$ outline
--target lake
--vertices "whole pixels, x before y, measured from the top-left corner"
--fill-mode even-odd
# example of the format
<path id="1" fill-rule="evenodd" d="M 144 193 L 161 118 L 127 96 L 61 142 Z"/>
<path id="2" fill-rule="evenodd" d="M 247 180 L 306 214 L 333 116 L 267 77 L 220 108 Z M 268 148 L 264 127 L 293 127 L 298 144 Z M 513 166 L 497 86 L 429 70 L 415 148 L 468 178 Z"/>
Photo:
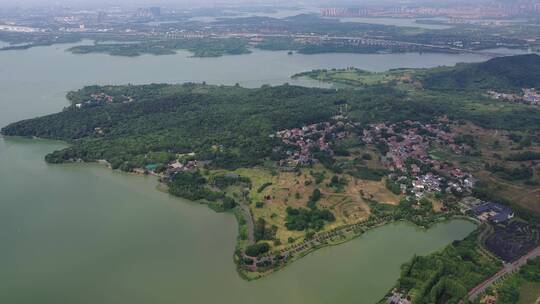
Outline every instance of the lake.
<path id="1" fill-rule="evenodd" d="M 338 19 L 342 22 L 353 22 L 370 24 L 383 25 L 402 27 L 413 27 L 427 29 L 439 30 L 452 28 L 452 25 L 440 24 L 421 23 L 422 20 L 428 21 L 433 20 L 433 21 L 444 20 L 440 18 L 401 18 L 379 17 L 341 17 L 336 19 Z"/>
<path id="2" fill-rule="evenodd" d="M 453 240 L 463 238 L 475 228 L 471 223 L 459 220 L 439 224 L 427 232 L 405 223 L 392 224 L 369 232 L 354 241 L 335 247 L 322 249 L 300 260 L 283 270 L 256 282 L 244 282 L 236 273 L 232 258 L 237 230 L 233 215 L 215 213 L 205 206 L 175 198 L 155 190 L 156 180 L 150 177 L 137 177 L 109 170 L 99 165 L 48 165 L 42 160 L 45 154 L 66 146 L 58 141 L 0 138 L 0 303 L 7 303 L 251 303 L 371 303 L 383 296 L 399 276 L 400 266 L 415 254 L 425 254 L 441 248 Z M 471 62 L 487 59 L 479 55 L 409 54 L 367 55 L 336 54 L 304 55 L 257 51 L 252 54 L 217 58 L 192 58 L 185 52 L 169 56 L 113 57 L 106 55 L 75 55 L 65 52 L 68 45 L 34 48 L 29 50 L 0 52 L 0 126 L 19 120 L 58 111 L 67 104 L 64 96 L 67 91 L 91 84 L 203 81 L 227 84 L 239 83 L 250 87 L 287 82 L 292 74 L 311 69 L 353 66 L 375 71 L 401 67 L 427 67 L 464 61 Z"/>
<path id="3" fill-rule="evenodd" d="M 413 27 L 427 29 L 448 29 L 453 27 L 452 25 L 442 24 L 432 24 L 417 22 L 422 20 L 431 21 L 444 21 L 449 20 L 444 18 L 410 18 L 374 17 L 326 17 L 324 18 L 338 20 L 341 22 L 353 22 L 370 24 L 396 26 L 399 27 Z M 303 14 L 309 14 L 317 16 L 320 16 L 320 8 L 303 8 L 305 9 L 278 10 L 274 12 L 253 12 L 249 13 L 234 11 L 227 11 L 231 15 L 217 16 L 198 16 L 189 18 L 188 20 L 208 23 L 215 22 L 220 20 L 244 17 L 258 17 L 283 18 L 291 17 Z"/>
<path id="4" fill-rule="evenodd" d="M 487 56 L 471 54 L 406 53 L 400 54 L 327 54 L 305 55 L 299 54 L 289 55 L 285 52 L 279 52 L 255 50 L 252 54 L 209 58 L 192 58 L 190 52 L 182 51 L 175 55 L 162 56 L 146 55 L 135 57 L 117 57 L 104 54 L 75 55 L 64 51 L 72 45 L 56 45 L 49 47 L 38 47 L 27 50 L 0 52 L 0 86 L 2 94 L 0 101 L 0 125 L 35 116 L 58 111 L 67 104 L 64 96 L 67 91 L 94 84 L 139 84 L 153 82 L 202 82 L 231 85 L 238 83 L 247 87 L 258 87 L 264 84 L 276 85 L 286 82 L 294 84 L 320 86 L 319 82 L 304 79 L 294 80 L 289 78 L 294 74 L 314 69 L 355 67 L 372 71 L 383 71 L 394 68 L 405 67 L 415 68 L 454 64 L 460 62 L 475 62 L 487 60 Z"/>
<path id="5" fill-rule="evenodd" d="M 188 18 L 192 21 L 197 21 L 209 23 L 218 21 L 220 20 L 236 18 L 259 17 L 264 17 L 281 19 L 291 17 L 297 16 L 303 14 L 319 14 L 320 9 L 315 7 L 308 7 L 296 8 L 293 7 L 289 8 L 282 8 L 274 9 L 272 8 L 267 10 L 247 12 L 239 10 L 232 9 L 228 10 L 224 10 L 222 15 L 206 16 L 199 16 Z"/>

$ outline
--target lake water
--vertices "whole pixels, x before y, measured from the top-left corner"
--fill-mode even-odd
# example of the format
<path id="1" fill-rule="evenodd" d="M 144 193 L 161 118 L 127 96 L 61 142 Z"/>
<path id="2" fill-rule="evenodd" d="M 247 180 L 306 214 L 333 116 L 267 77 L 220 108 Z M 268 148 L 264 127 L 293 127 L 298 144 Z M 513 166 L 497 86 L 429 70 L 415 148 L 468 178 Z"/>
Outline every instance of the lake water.
<path id="1" fill-rule="evenodd" d="M 453 27 L 451 25 L 437 24 L 432 24 L 417 22 L 423 20 L 438 20 L 440 19 L 432 18 L 421 19 L 413 18 L 400 18 L 378 17 L 342 17 L 338 19 L 342 22 L 354 22 L 370 24 L 385 25 L 401 27 L 413 27 L 427 29 L 435 29 L 433 30 L 442 29 L 448 29 Z"/>
<path id="2" fill-rule="evenodd" d="M 426 20 L 445 21 L 445 18 L 402 18 L 380 17 L 326 17 L 329 19 L 335 19 L 341 22 L 353 22 L 371 24 L 396 26 L 399 27 L 413 27 L 427 29 L 445 29 L 452 28 L 452 25 L 440 24 L 424 24 L 416 21 Z M 260 17 L 283 18 L 296 16 L 302 14 L 310 14 L 320 16 L 320 8 L 304 8 L 299 10 L 278 10 L 274 12 L 264 13 L 266 12 L 240 13 L 236 11 L 229 11 L 233 15 L 227 16 L 199 16 L 190 18 L 189 20 L 209 23 L 218 21 L 221 19 L 227 19 L 243 17 Z"/>
<path id="3" fill-rule="evenodd" d="M 138 84 L 152 82 L 171 82 L 178 83 L 190 81 L 232 85 L 236 83 L 249 87 L 258 87 L 264 84 L 281 84 L 285 82 L 296 84 L 319 86 L 318 82 L 303 79 L 297 80 L 290 79 L 291 75 L 313 69 L 355 67 L 372 71 L 382 71 L 394 68 L 405 67 L 417 68 L 444 65 L 452 65 L 459 62 L 474 62 L 487 60 L 487 56 L 468 54 L 407 53 L 403 54 L 345 54 L 287 55 L 287 52 L 276 52 L 255 50 L 252 54 L 209 58 L 192 58 L 190 52 L 182 51 L 175 55 L 162 56 L 146 55 L 133 58 L 111 56 L 104 54 L 74 55 L 65 51 L 70 45 L 57 45 L 49 47 L 38 47 L 27 50 L 0 52 L 0 86 L 2 94 L 0 98 L 0 125 L 35 116 L 58 111 L 66 104 L 64 96 L 67 91 L 93 84 Z"/>
<path id="4" fill-rule="evenodd" d="M 66 146 L 58 142 L 39 140 L 0 138 L 0 303 L 236 303 L 371 303 L 380 298 L 394 283 L 399 274 L 399 266 L 416 254 L 426 254 L 470 233 L 475 226 L 465 221 L 454 221 L 440 224 L 427 232 L 404 223 L 390 225 L 370 232 L 351 242 L 335 247 L 322 249 L 275 274 L 255 282 L 245 282 L 237 275 L 232 259 L 237 229 L 234 217 L 229 214 L 217 214 L 204 206 L 174 198 L 155 190 L 156 181 L 148 177 L 137 177 L 111 171 L 98 165 L 47 165 L 43 160 L 44 154 Z M 355 66 L 376 71 L 399 67 L 418 67 L 486 59 L 480 56 L 462 55 L 423 55 L 411 54 L 389 55 L 355 55 L 337 54 L 288 56 L 283 52 L 257 52 L 247 55 L 212 58 L 191 58 L 184 52 L 170 56 L 143 56 L 135 58 L 112 57 L 107 55 L 73 55 L 64 51 L 67 46 L 52 46 L 20 51 L 0 52 L 0 125 L 57 111 L 67 104 L 64 96 L 67 91 L 89 84 L 203 81 L 211 83 L 240 84 L 253 87 L 286 82 L 291 74 L 316 68 Z"/>
<path id="5" fill-rule="evenodd" d="M 535 53 L 530 49 L 524 50 L 526 49 L 514 49 L 502 47 L 501 48 L 497 48 L 487 49 L 480 51 L 480 53 L 485 53 L 496 54 L 499 56 L 504 56 L 519 55 Z"/>
<path id="6" fill-rule="evenodd" d="M 245 12 L 232 9 L 223 11 L 225 14 L 221 16 L 200 16 L 189 18 L 190 20 L 204 22 L 208 23 L 218 21 L 221 19 L 244 18 L 249 17 L 265 17 L 282 19 L 284 18 L 291 17 L 303 14 L 318 14 L 320 11 L 320 9 L 315 7 L 304 7 L 300 8 L 280 9 L 271 9 L 268 11 L 261 11 Z"/>

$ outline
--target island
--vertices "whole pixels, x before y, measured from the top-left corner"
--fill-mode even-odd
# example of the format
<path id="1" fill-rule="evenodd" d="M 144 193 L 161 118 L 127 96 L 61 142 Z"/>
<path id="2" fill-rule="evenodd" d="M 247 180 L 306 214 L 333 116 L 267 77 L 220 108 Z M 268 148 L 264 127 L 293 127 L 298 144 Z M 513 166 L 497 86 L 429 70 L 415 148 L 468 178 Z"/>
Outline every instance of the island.
<path id="1" fill-rule="evenodd" d="M 498 48 L 512 49 L 516 52 L 539 49 L 539 45 L 536 37 L 540 34 L 538 27 L 533 24 L 527 25 L 518 22 L 487 24 L 465 23 L 453 23 L 446 28 L 420 28 L 413 25 L 399 26 L 345 21 L 314 14 L 300 14 L 295 16 L 276 18 L 259 16 L 226 18 L 219 18 L 210 22 L 193 21 L 183 15 L 171 15 L 163 25 L 157 25 L 148 19 L 144 22 L 138 17 L 123 16 L 119 22 L 104 22 L 87 17 L 86 24 L 78 24 L 78 28 L 73 28 L 74 24 L 65 27 L 38 17 L 27 17 L 37 19 L 33 24 L 42 25 L 34 27 L 10 27 L 11 31 L 0 31 L 0 41 L 10 44 L 0 47 L 0 51 L 25 50 L 34 47 L 65 43 L 75 43 L 66 50 L 75 54 L 103 53 L 115 56 L 171 55 L 181 50 L 187 50 L 195 57 L 214 57 L 249 53 L 254 49 L 281 51 L 303 54 L 346 53 L 368 54 L 417 52 L 424 53 L 444 53 L 451 54 L 466 53 L 487 56 L 499 56 Z"/>
<path id="2" fill-rule="evenodd" d="M 3 135 L 47 138 L 67 141 L 71 146 L 44 156 L 48 163 L 100 162 L 116 170 L 157 176 L 160 182 L 158 188 L 175 196 L 203 203 L 219 212 L 234 212 L 239 225 L 238 238 L 234 258 L 239 274 L 249 280 L 260 278 L 284 267 L 319 248 L 346 242 L 376 227 L 396 221 L 408 221 L 427 228 L 438 222 L 456 217 L 468 219 L 478 224 L 478 229 L 465 239 L 454 242 L 441 251 L 424 257 L 415 257 L 404 266 L 397 284 L 382 301 L 392 303 L 457 303 L 462 300 L 478 301 L 491 296 L 503 297 L 517 288 L 538 286 L 540 243 L 540 109 L 535 103 L 513 102 L 495 96 L 493 92 L 518 95 L 540 86 L 540 55 L 521 55 L 491 59 L 487 62 L 429 69 L 402 69 L 379 73 L 366 72 L 352 67 L 340 70 L 318 70 L 295 75 L 340 84 L 340 89 L 320 89 L 287 85 L 249 89 L 238 86 L 218 86 L 201 83 L 104 86 L 90 86 L 68 93 L 69 105 L 59 113 L 13 123 L 1 129 Z"/>

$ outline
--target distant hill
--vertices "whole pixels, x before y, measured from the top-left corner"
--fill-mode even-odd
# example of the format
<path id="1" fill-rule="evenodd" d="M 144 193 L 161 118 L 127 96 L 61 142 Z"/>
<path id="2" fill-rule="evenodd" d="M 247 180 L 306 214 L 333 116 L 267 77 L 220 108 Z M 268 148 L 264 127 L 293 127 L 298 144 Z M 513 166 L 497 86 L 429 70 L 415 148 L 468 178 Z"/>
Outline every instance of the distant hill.
<path id="1" fill-rule="evenodd" d="M 529 54 L 525 55 L 512 56 L 495 58 L 482 63 L 468 64 L 458 64 L 456 67 L 439 69 L 429 73 L 424 77 L 423 82 L 425 88 L 436 90 L 449 90 L 482 89 L 515 90 L 525 87 L 540 87 L 540 56 L 536 54 Z"/>

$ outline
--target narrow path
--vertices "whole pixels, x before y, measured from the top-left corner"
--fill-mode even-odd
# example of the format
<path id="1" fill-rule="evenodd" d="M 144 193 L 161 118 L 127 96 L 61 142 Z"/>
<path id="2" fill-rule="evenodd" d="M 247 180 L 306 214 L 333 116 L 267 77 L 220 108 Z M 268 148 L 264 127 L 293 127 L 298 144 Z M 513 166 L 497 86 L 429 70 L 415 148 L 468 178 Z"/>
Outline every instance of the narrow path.
<path id="1" fill-rule="evenodd" d="M 477 244 L 483 247 L 484 241 L 486 240 L 486 236 L 492 232 L 493 231 L 493 227 L 490 225 L 486 225 L 482 231 L 480 233 L 477 238 Z"/>
<path id="2" fill-rule="evenodd" d="M 494 260 L 499 260 L 495 255 L 485 248 L 485 242 L 490 235 L 494 232 L 494 227 L 488 224 L 487 224 L 484 228 L 480 233 L 477 238 L 478 251 L 479 253 L 487 258 Z"/>
<path id="3" fill-rule="evenodd" d="M 244 215 L 244 219 L 245 219 L 248 232 L 248 236 L 247 234 L 249 244 L 253 244 L 255 243 L 254 232 L 254 221 L 251 212 L 249 208 L 245 203 L 241 202 L 239 205 L 240 209 L 243 211 Z"/>

